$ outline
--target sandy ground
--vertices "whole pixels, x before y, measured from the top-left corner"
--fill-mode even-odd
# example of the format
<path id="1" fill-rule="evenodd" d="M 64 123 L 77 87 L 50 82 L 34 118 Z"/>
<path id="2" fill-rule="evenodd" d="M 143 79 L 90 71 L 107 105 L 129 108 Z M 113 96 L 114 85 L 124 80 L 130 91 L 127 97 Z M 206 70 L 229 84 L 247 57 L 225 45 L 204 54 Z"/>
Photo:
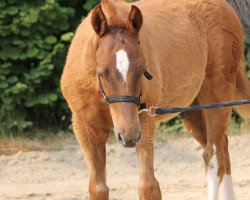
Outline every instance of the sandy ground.
<path id="1" fill-rule="evenodd" d="M 18 199 L 27 200 L 88 200 L 88 177 L 85 162 L 79 145 L 67 145 L 63 150 L 51 152 L 38 152 L 18 153 L 12 156 L 0 156 L 0 200 L 14 200 Z M 201 157 L 202 151 L 197 142 L 190 138 L 183 138 L 156 143 L 155 170 L 156 176 L 160 183 L 164 200 L 168 199 L 175 200 L 200 200 L 207 199 L 207 188 L 203 161 Z M 138 163 L 134 149 L 126 149 L 118 144 L 107 144 L 107 178 L 110 189 L 110 200 L 133 200 L 138 199 L 137 192 L 137 185 L 139 177 Z M 238 200 L 250 200 L 250 134 L 245 135 L 230 137 L 230 142 L 233 178 L 236 194 Z"/>

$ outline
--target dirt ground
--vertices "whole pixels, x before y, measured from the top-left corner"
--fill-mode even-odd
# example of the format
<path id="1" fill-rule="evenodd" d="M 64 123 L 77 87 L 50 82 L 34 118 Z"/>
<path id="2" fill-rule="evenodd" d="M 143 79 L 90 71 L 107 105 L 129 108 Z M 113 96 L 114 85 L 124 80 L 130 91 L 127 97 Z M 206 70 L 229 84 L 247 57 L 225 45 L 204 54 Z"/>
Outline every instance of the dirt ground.
<path id="1" fill-rule="evenodd" d="M 88 200 L 88 176 L 85 162 L 79 145 L 66 145 L 63 150 L 48 152 L 32 152 L 24 153 L 20 152 L 12 156 L 0 156 L 0 199 L 3 200 L 72 200 Z M 198 144 L 191 138 L 182 138 L 161 142 L 157 142 L 155 149 L 155 174 L 160 183 L 163 196 L 163 200 L 171 199 L 172 200 L 202 200 L 207 199 L 207 188 L 203 161 L 201 156 L 203 151 Z M 138 199 L 137 192 L 137 185 L 139 177 L 139 172 L 135 149 L 125 149 L 120 144 L 107 144 L 107 179 L 110 190 L 110 200 L 133 200 Z M 250 200 L 250 134 L 246 134 L 239 136 L 229 137 L 232 166 L 232 172 L 236 196 L 239 200 Z"/>

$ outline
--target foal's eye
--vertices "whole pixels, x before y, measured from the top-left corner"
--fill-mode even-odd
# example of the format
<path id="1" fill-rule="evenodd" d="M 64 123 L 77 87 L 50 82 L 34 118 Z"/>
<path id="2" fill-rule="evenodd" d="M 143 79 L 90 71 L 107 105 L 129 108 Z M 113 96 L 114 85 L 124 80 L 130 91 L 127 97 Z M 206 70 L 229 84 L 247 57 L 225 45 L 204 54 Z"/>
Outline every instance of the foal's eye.
<path id="1" fill-rule="evenodd" d="M 97 65 L 96 64 L 97 68 L 97 74 L 102 77 L 103 76 L 103 72 L 102 68 L 101 68 Z"/>
<path id="2" fill-rule="evenodd" d="M 140 46 L 140 41 L 138 39 L 138 43 Z"/>
<path id="3" fill-rule="evenodd" d="M 102 77 L 102 78 L 106 78 L 107 77 L 109 73 L 109 69 L 108 68 L 98 67 L 97 66 L 97 71 L 98 75 Z"/>

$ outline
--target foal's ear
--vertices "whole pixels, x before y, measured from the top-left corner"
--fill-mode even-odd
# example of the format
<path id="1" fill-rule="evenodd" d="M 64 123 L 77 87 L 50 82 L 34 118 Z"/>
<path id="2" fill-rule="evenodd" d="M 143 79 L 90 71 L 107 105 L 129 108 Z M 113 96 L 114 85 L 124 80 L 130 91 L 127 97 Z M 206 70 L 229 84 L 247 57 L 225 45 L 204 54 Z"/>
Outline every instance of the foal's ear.
<path id="1" fill-rule="evenodd" d="M 143 23 L 143 19 L 142 14 L 138 7 L 137 7 L 133 5 L 132 4 L 131 10 L 129 15 L 128 24 L 130 30 L 137 34 L 140 30 Z"/>
<path id="2" fill-rule="evenodd" d="M 104 36 L 105 32 L 106 33 L 108 29 L 108 27 L 105 15 L 104 15 L 101 5 L 98 5 L 93 11 L 91 20 L 92 24 L 93 27 L 98 36 L 100 37 Z"/>

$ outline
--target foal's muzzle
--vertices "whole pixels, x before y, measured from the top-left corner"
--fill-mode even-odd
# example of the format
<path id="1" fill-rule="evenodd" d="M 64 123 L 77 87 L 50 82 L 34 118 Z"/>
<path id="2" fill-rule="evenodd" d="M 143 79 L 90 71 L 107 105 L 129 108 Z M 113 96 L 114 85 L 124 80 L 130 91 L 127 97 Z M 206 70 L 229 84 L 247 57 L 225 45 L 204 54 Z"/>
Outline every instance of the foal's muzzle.
<path id="1" fill-rule="evenodd" d="M 135 134 L 134 138 L 133 139 L 129 138 L 127 138 L 124 134 L 120 133 L 117 134 L 117 138 L 118 142 L 124 146 L 125 147 L 130 148 L 135 147 L 135 146 L 140 140 L 141 136 L 141 132 L 139 131 L 138 130 Z"/>

